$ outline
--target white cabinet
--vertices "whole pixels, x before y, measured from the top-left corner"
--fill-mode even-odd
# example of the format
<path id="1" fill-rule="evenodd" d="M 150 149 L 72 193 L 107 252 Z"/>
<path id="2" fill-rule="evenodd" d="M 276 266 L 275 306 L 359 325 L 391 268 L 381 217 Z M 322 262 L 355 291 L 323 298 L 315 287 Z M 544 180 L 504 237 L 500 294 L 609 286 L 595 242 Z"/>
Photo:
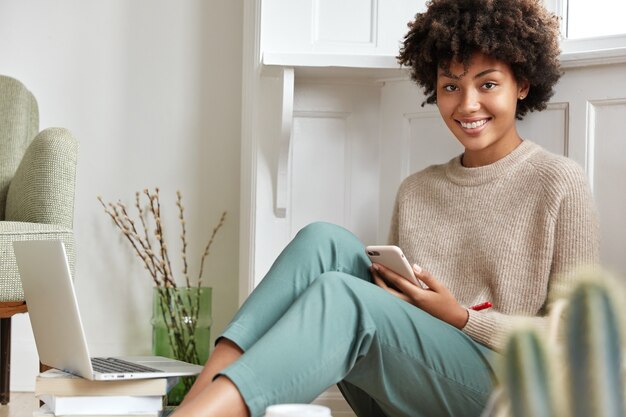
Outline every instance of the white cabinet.
<path id="1" fill-rule="evenodd" d="M 382 67 L 397 67 L 395 60 L 400 44 L 407 29 L 406 25 L 415 15 L 419 8 L 424 8 L 424 2 L 409 0 L 263 0 L 261 4 L 261 47 L 263 63 L 268 65 Z"/>

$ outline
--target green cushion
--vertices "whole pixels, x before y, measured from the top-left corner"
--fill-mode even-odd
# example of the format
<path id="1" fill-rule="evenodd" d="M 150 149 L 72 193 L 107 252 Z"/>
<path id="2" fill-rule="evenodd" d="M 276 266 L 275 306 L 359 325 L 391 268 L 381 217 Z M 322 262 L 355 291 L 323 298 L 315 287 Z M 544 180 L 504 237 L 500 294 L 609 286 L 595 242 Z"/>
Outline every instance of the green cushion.
<path id="1" fill-rule="evenodd" d="M 74 240 L 72 230 L 61 226 L 33 223 L 4 221 L 0 223 L 0 301 L 20 301 L 24 300 L 24 296 L 13 250 L 12 242 L 16 240 L 42 240 L 61 239 L 65 244 L 70 265 L 73 272 L 74 258 Z"/>
<path id="2" fill-rule="evenodd" d="M 9 77 L 0 76 L 0 220 L 4 219 L 5 214 L 6 198 L 10 182 L 18 166 L 27 147 L 38 132 L 38 112 L 37 103 L 34 97 L 21 82 Z"/>

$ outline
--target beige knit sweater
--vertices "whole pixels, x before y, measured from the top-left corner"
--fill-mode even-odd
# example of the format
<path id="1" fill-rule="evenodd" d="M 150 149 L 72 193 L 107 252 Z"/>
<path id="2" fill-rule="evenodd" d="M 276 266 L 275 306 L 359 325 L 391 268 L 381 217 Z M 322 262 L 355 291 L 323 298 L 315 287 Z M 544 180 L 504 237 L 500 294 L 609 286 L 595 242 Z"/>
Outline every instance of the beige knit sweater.
<path id="1" fill-rule="evenodd" d="M 390 233 L 390 243 L 401 247 L 410 261 L 423 267 L 447 287 L 462 305 L 469 306 L 488 301 L 494 303 L 491 309 L 480 311 L 469 310 L 469 319 L 463 331 L 475 340 L 493 349 L 501 350 L 508 333 L 521 316 L 539 316 L 531 320 L 545 328 L 547 304 L 555 292 L 559 293 L 571 286 L 573 269 L 583 264 L 595 264 L 598 259 L 598 226 L 593 200 L 582 169 L 571 160 L 548 152 L 532 142 L 524 141 L 510 154 L 491 165 L 475 168 L 465 168 L 459 156 L 445 164 L 431 166 L 410 176 L 401 183 L 396 200 Z"/>

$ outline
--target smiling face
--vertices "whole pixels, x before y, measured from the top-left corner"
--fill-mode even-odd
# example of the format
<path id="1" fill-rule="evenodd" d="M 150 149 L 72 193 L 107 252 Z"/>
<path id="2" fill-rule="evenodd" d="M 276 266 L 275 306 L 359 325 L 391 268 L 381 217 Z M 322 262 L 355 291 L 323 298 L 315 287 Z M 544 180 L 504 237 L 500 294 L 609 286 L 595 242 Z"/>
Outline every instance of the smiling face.
<path id="1" fill-rule="evenodd" d="M 462 62 L 452 61 L 448 69 L 440 68 L 437 77 L 437 105 L 445 123 L 465 149 L 462 161 L 464 166 L 472 167 L 490 164 L 506 156 L 522 142 L 517 132 L 515 114 L 518 99 L 522 99 L 528 94 L 529 86 L 527 82 L 518 82 L 507 63 L 480 53 L 474 53 L 466 70 Z"/>

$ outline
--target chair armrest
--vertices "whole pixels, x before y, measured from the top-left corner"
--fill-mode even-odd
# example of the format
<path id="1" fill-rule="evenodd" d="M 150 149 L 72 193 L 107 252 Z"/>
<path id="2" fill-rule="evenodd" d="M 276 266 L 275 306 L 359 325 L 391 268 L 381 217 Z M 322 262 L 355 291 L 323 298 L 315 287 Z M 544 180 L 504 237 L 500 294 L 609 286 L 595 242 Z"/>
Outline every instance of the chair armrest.
<path id="1" fill-rule="evenodd" d="M 60 225 L 71 229 L 73 225 L 75 182 L 78 147 L 78 143 L 68 130 L 60 128 L 49 128 L 39 133 L 27 149 L 9 186 L 5 216 L 6 220 L 13 221 L 52 224 Z"/>

